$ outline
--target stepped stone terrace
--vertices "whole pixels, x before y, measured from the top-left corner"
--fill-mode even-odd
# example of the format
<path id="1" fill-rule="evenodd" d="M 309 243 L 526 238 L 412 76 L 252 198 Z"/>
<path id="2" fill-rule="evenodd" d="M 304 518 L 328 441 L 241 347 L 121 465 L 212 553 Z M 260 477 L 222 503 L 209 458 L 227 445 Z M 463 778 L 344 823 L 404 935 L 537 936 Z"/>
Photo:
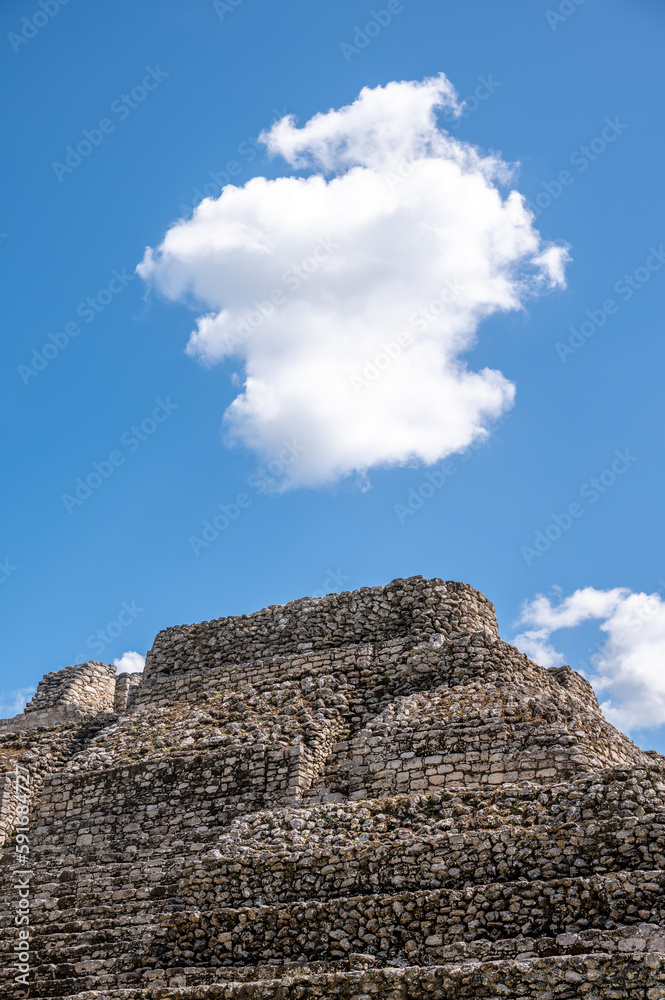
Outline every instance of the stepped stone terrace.
<path id="1" fill-rule="evenodd" d="M 150 1000 L 289 1000 L 299 998 L 379 1000 L 562 998 L 660 1000 L 665 997 L 665 757 L 644 752 L 605 720 L 589 683 L 568 667 L 545 670 L 500 638 L 493 605 L 469 585 L 414 576 L 382 586 L 270 607 L 254 614 L 165 629 L 156 637 L 143 674 L 116 674 L 111 666 L 93 661 L 46 675 L 23 714 L 0 723 L 1 996 L 6 997 Z"/>

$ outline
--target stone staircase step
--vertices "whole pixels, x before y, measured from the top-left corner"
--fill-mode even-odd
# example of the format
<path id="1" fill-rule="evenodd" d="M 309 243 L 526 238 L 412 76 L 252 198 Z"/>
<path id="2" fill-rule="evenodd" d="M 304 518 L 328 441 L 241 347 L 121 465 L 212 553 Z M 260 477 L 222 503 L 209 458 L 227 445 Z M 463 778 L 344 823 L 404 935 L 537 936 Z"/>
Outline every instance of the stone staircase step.
<path id="1" fill-rule="evenodd" d="M 665 923 L 665 873 L 661 871 L 634 871 L 545 881 L 538 880 L 470 886 L 460 890 L 441 890 L 367 895 L 321 901 L 311 900 L 277 906 L 183 910 L 163 917 L 163 929 L 152 942 L 153 953 L 163 965 L 181 961 L 181 955 L 196 954 L 203 963 L 228 959 L 243 963 L 272 961 L 281 955 L 308 960 L 343 957 L 350 951 L 371 951 L 384 959 L 401 956 L 427 964 L 440 960 L 442 947 L 457 940 L 516 937 L 532 934 L 551 936 L 590 925 L 601 927 L 642 922 Z"/>
<path id="2" fill-rule="evenodd" d="M 431 997 L 464 1000 L 481 997 L 485 1000 L 521 1000 L 526 997 L 555 997 L 559 1000 L 576 1000 L 581 997 L 620 1000 L 630 997 L 656 999 L 665 995 L 665 955 L 623 952 L 616 955 L 598 953 L 415 967 L 372 967 L 322 972 L 283 966 L 275 978 L 228 979 L 220 974 L 214 983 L 201 983 L 187 970 L 179 970 L 171 983 L 161 981 L 158 985 L 137 984 L 97 986 L 80 988 L 82 980 L 76 979 L 76 993 L 63 994 L 59 988 L 70 984 L 63 980 L 60 984 L 40 982 L 30 991 L 33 997 L 60 997 L 64 1000 L 296 1000 L 320 998 L 348 1000 L 374 996 L 389 997 L 393 1000 L 411 1000 L 416 997 Z"/>

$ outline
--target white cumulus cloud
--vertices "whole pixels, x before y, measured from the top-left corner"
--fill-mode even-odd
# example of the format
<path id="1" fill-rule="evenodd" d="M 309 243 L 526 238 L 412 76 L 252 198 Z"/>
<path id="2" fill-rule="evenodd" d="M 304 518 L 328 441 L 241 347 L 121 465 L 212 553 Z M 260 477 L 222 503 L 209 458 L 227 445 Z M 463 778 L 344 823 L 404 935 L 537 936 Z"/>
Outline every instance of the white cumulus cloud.
<path id="1" fill-rule="evenodd" d="M 603 591 L 588 587 L 574 592 L 554 606 L 549 598 L 540 595 L 523 606 L 520 623 L 529 627 L 513 640 L 518 648 L 546 667 L 562 665 L 564 658 L 550 642 L 551 635 L 560 629 L 574 627 L 587 620 L 598 620 L 603 637 L 592 659 L 594 673 L 588 677 L 599 696 L 601 707 L 608 719 L 622 729 L 630 731 L 652 729 L 665 724 L 665 603 L 659 593 L 636 593 L 622 587 Z"/>
<path id="2" fill-rule="evenodd" d="M 437 111 L 460 112 L 452 84 L 442 75 L 419 82 L 396 82 L 363 91 L 351 105 L 316 115 L 301 127 L 288 115 L 260 137 L 270 153 L 287 161 L 291 175 L 268 179 L 259 175 L 242 186 L 227 185 L 218 198 L 202 200 L 191 219 L 175 222 L 157 249 L 148 248 L 137 272 L 168 299 L 189 301 L 199 313 L 186 350 L 208 364 L 234 357 L 242 369 L 242 390 L 224 414 L 227 438 L 255 450 L 262 459 L 275 462 L 288 443 L 298 451 L 297 460 L 281 465 L 285 485 L 318 485 L 372 468 L 416 459 L 429 465 L 487 435 L 490 425 L 513 404 L 515 386 L 498 370 L 468 368 L 463 355 L 473 346 L 479 322 L 496 312 L 520 309 L 528 297 L 564 283 L 565 247 L 543 243 L 519 192 L 505 189 L 511 170 L 504 162 L 450 136 L 437 122 Z"/>
<path id="3" fill-rule="evenodd" d="M 120 657 L 114 660 L 117 674 L 125 672 L 139 672 L 143 671 L 145 664 L 145 657 L 134 651 L 127 651 Z"/>

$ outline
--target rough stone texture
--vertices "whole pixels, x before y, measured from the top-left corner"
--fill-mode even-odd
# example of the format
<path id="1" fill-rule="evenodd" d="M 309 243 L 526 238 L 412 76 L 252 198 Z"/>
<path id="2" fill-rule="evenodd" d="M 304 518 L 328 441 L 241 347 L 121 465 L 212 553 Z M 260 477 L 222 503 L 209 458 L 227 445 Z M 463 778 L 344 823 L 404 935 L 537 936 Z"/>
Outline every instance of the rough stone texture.
<path id="1" fill-rule="evenodd" d="M 14 762 L 31 771 L 31 990 L 33 997 L 212 998 L 518 998 L 665 998 L 665 759 L 642 751 L 605 721 L 589 684 L 568 667 L 546 671 L 499 638 L 492 604 L 467 585 L 414 578 L 378 588 L 293 602 L 250 615 L 170 629 L 157 635 L 142 677 L 93 663 L 47 675 L 23 717 L 0 730 L 0 830 L 2 879 L 0 988 L 7 997 L 27 995 L 13 980 L 16 844 Z"/>
<path id="2" fill-rule="evenodd" d="M 135 703 L 141 679 L 141 674 L 137 672 L 125 672 L 118 675 L 115 682 L 114 701 L 113 710 L 118 714 L 132 708 Z"/>
<path id="3" fill-rule="evenodd" d="M 0 720 L 0 733 L 20 729 L 58 726 L 63 723 L 79 721 L 107 712 L 113 712 L 116 687 L 116 671 L 114 666 L 96 661 L 89 661 L 82 664 L 71 665 L 59 671 L 50 672 L 41 680 L 33 697 L 26 706 L 23 713 L 11 719 Z"/>
<path id="4" fill-rule="evenodd" d="M 322 665 L 318 670 L 307 669 L 311 677 L 339 661 L 349 663 L 348 651 L 357 649 L 362 659 L 362 645 L 369 643 L 369 661 L 352 663 L 351 674 L 367 674 L 373 665 L 371 649 L 380 650 L 395 639 L 404 652 L 432 638 L 438 640 L 484 631 L 497 638 L 498 628 L 493 605 L 480 593 L 467 585 L 436 580 L 417 583 L 399 580 L 380 588 L 368 588 L 320 598 L 307 598 L 284 605 L 272 606 L 254 614 L 168 629 L 158 635 L 147 658 L 144 682 L 139 698 L 141 704 L 170 704 L 176 698 L 198 698 L 202 692 L 217 689 L 221 683 L 268 685 L 290 673 L 292 664 L 299 669 L 311 659 Z"/>

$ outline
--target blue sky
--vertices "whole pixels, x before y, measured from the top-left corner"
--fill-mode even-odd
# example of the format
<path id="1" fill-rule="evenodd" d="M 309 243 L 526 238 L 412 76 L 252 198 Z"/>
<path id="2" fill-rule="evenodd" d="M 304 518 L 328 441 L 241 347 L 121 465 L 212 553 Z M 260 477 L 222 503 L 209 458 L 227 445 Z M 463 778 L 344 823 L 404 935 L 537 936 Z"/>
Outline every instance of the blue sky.
<path id="1" fill-rule="evenodd" d="M 454 5 L 415 0 L 385 6 L 244 0 L 233 5 L 167 0 L 107 7 L 45 1 L 3 3 L 0 58 L 4 142 L 0 251 L 4 278 L 2 394 L 5 432 L 0 568 L 4 639 L 0 688 L 6 710 L 46 672 L 87 657 L 111 662 L 129 649 L 145 654 L 159 628 L 248 611 L 311 594 L 378 584 L 413 574 L 468 581 L 494 601 L 505 638 L 531 627 L 575 668 L 606 640 L 599 628 L 631 598 L 648 606 L 650 668 L 642 679 L 644 704 L 658 701 L 665 566 L 662 526 L 663 467 L 662 312 L 665 224 L 661 177 L 664 9 L 656 2 L 471 3 Z M 434 78 L 443 72 L 465 104 L 463 116 L 439 120 L 455 139 L 518 165 L 501 195 L 515 187 L 530 203 L 541 240 L 569 248 L 565 287 L 526 297 L 522 308 L 490 314 L 461 358 L 471 372 L 492 368 L 516 389 L 514 403 L 493 423 L 487 440 L 433 461 L 376 462 L 364 474 L 263 492 L 264 467 L 277 453 L 223 440 L 222 415 L 242 390 L 243 359 L 210 364 L 185 349 L 203 307 L 165 295 L 135 272 L 148 246 L 158 248 L 170 227 L 225 183 L 312 173 L 270 155 L 256 136 L 290 113 L 301 127 L 315 114 L 350 105 L 363 89 Z M 522 604 L 548 594 L 550 609 L 585 588 L 615 593 L 592 618 L 574 602 L 568 620 L 528 616 L 518 625 Z M 611 693 L 618 711 L 634 646 L 615 627 L 612 670 L 625 673 Z M 665 750 L 661 714 L 650 715 L 650 730 L 638 730 L 633 711 L 631 732 L 645 746 Z M 203 546 L 191 543 L 224 505 L 227 525 Z M 75 487 L 93 473 L 94 488 Z"/>

